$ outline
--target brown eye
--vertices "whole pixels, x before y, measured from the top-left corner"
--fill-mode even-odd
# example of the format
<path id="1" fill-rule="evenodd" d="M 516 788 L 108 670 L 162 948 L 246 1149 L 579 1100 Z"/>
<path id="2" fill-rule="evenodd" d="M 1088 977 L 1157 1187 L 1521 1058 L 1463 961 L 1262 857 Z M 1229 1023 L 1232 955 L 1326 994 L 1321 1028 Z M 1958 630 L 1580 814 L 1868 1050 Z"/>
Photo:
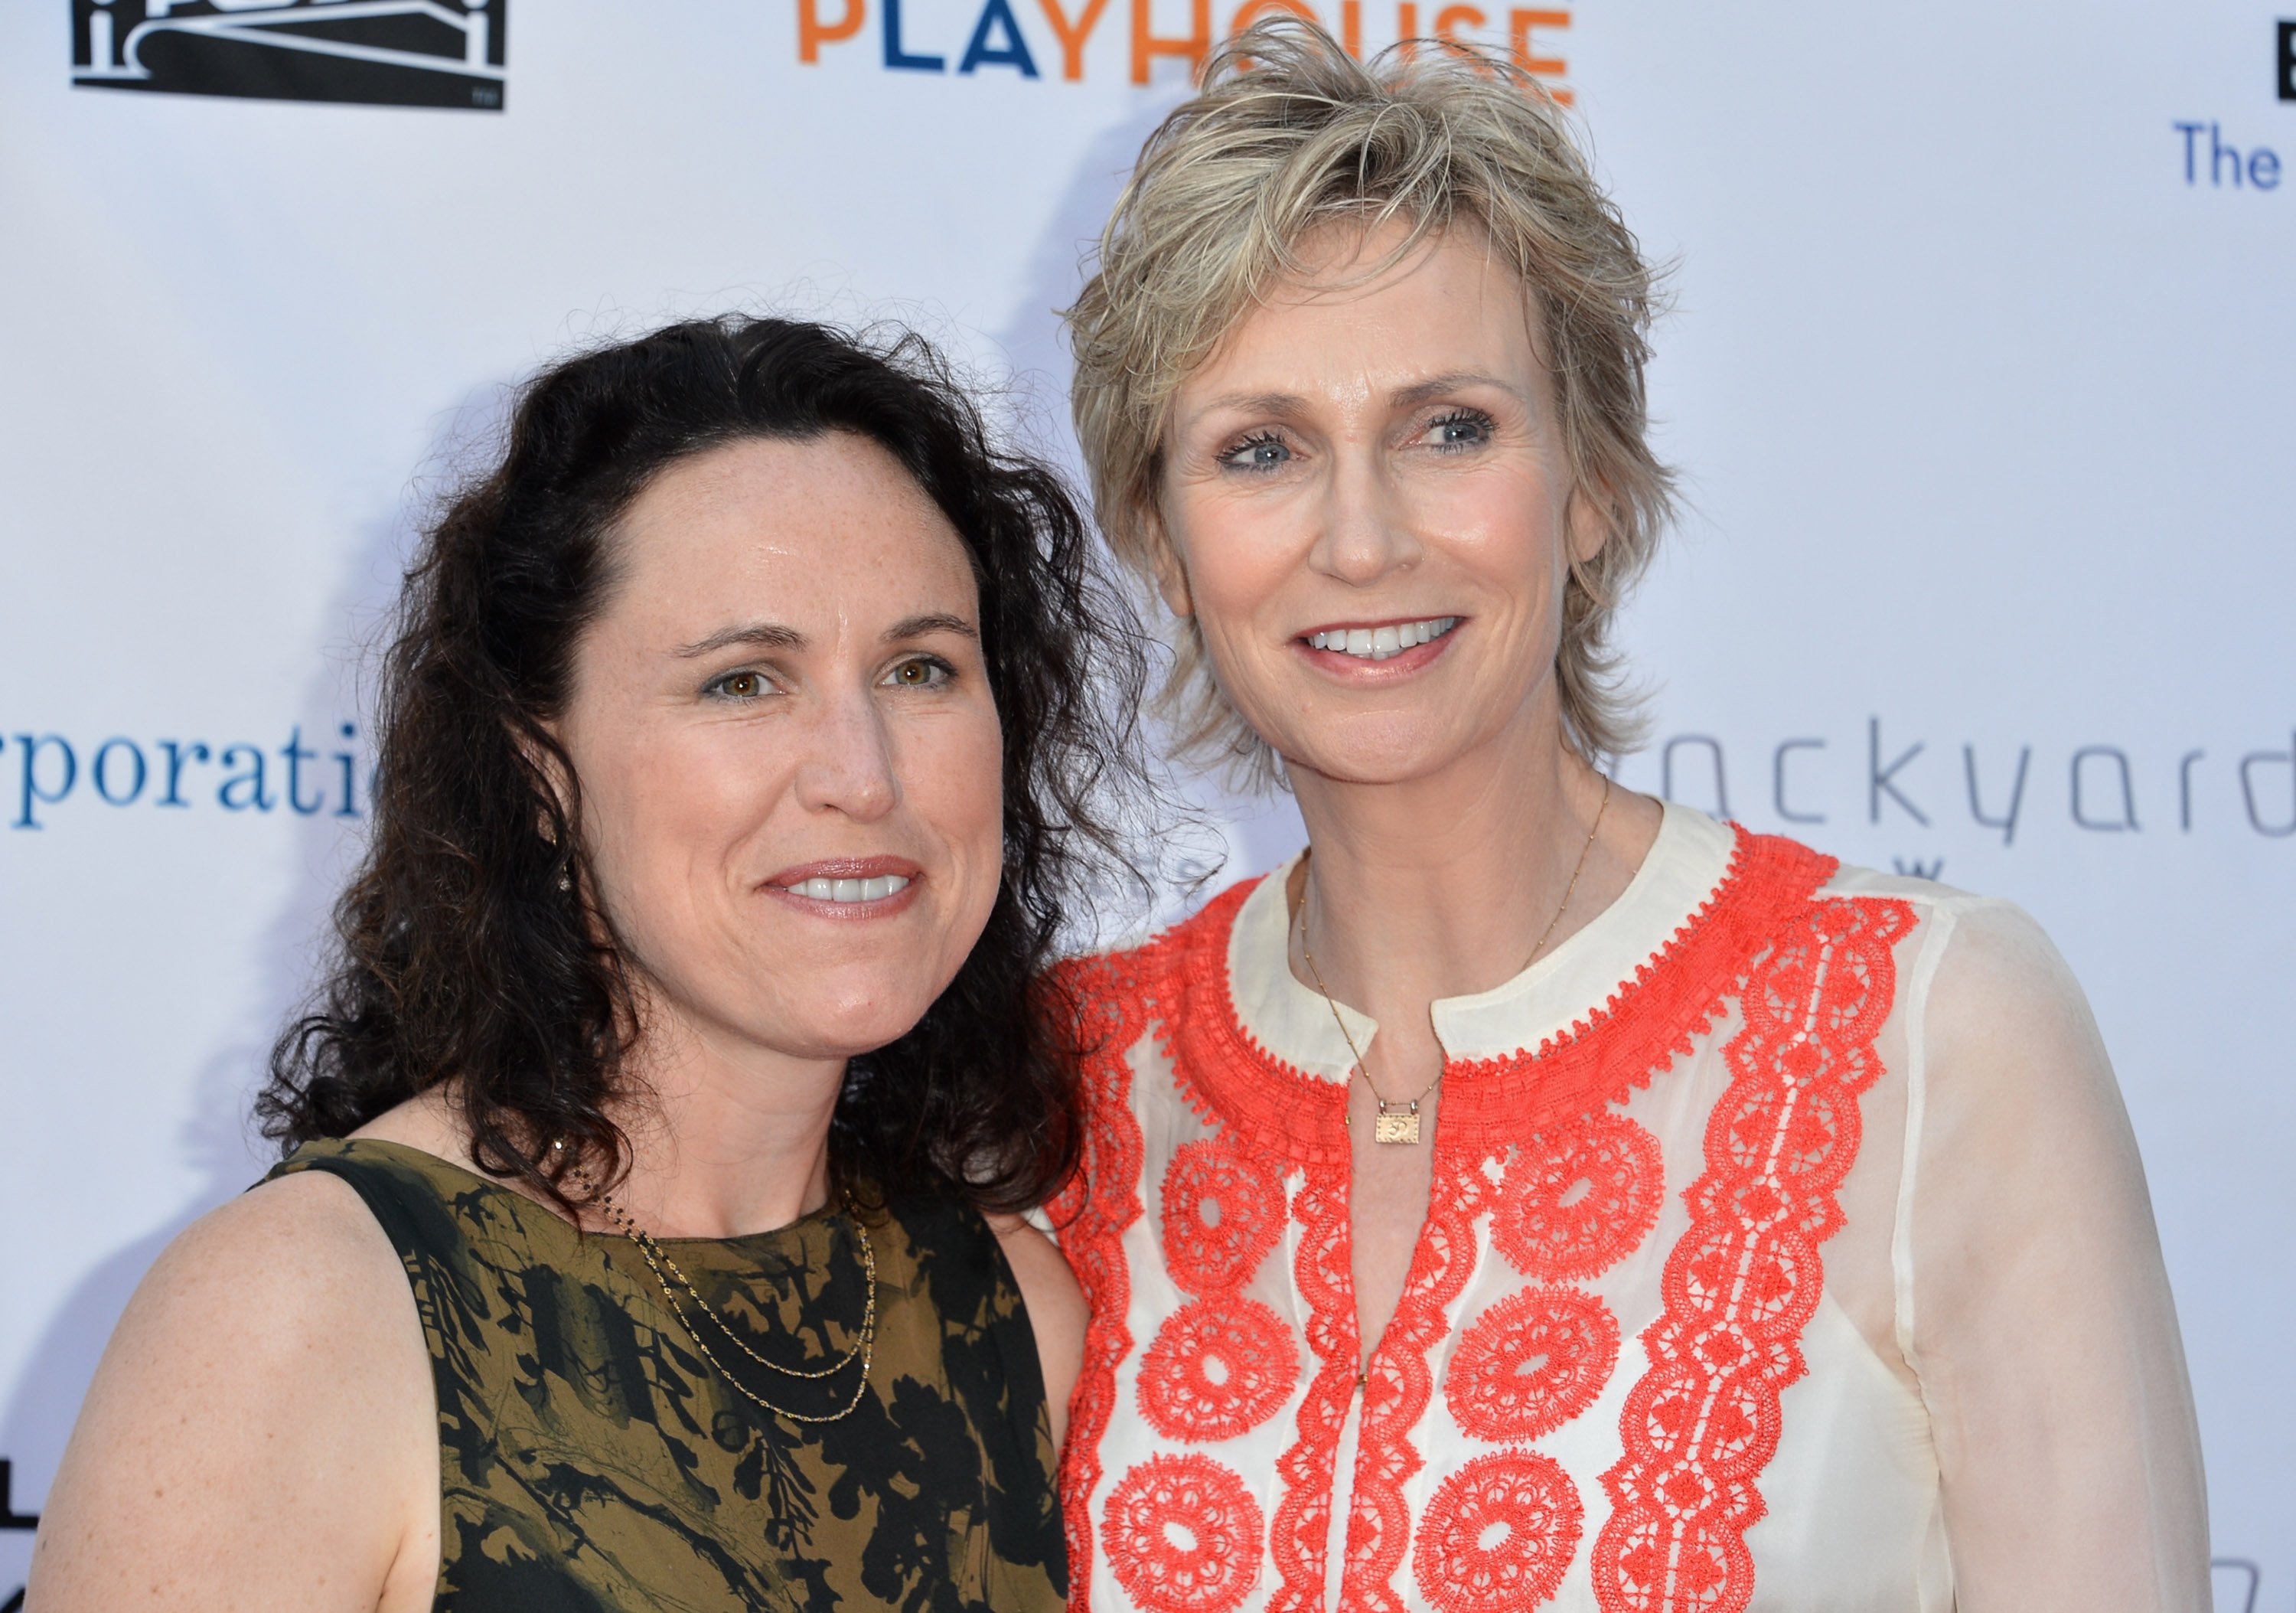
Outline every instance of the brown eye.
<path id="1" fill-rule="evenodd" d="M 725 675 L 711 684 L 709 692 L 729 698 L 742 700 L 755 699 L 769 692 L 763 676 L 755 671 L 740 671 Z"/>
<path id="2" fill-rule="evenodd" d="M 914 688 L 931 688 L 942 685 L 954 676 L 953 670 L 934 657 L 919 657 L 898 664 L 890 671 L 888 680 L 896 686 Z"/>

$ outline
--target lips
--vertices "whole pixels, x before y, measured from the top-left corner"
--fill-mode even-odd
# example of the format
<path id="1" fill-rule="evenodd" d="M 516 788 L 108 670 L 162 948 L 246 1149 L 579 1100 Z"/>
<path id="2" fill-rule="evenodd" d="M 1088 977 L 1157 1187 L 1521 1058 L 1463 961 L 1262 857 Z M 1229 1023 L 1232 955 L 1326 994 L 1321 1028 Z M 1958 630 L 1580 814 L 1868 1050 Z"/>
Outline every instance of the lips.
<path id="1" fill-rule="evenodd" d="M 1361 662 L 1385 662 L 1446 638 L 1464 619 L 1454 614 L 1375 624 L 1334 624 L 1301 635 L 1299 641 L 1310 650 Z"/>
<path id="2" fill-rule="evenodd" d="M 847 909 L 876 908 L 903 895 L 922 874 L 920 867 L 909 860 L 888 855 L 864 858 L 824 860 L 783 869 L 766 882 L 766 890 L 810 907 Z"/>

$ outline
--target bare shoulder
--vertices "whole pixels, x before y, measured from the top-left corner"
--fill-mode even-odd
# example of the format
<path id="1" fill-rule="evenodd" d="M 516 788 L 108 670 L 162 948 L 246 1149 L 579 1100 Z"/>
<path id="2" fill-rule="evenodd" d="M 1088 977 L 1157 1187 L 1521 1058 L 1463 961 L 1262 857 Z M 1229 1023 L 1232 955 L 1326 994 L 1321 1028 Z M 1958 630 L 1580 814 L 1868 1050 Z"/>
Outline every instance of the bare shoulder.
<path id="1" fill-rule="evenodd" d="M 1086 1298 L 1064 1256 L 1051 1239 L 1020 1215 L 993 1214 L 986 1218 L 1000 1242 L 1021 1292 L 1040 1355 L 1056 1446 L 1064 1436 L 1069 1400 L 1081 1370 L 1088 1314 Z"/>
<path id="2" fill-rule="evenodd" d="M 340 1179 L 308 1172 L 263 1185 L 195 1222 L 162 1254 L 138 1288 L 105 1352 L 51 1495 L 35 1558 L 31 1602 L 47 1613 L 129 1607 L 376 1607 L 415 1530 L 436 1444 L 427 1354 L 406 1280 L 390 1244 L 356 1193 Z"/>

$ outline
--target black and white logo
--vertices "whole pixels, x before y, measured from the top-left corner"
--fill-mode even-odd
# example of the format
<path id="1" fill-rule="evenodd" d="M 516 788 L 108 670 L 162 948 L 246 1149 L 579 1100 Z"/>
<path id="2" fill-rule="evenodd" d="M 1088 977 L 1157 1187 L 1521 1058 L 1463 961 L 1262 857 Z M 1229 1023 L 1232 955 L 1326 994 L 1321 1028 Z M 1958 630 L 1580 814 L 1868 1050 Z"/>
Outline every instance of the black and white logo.
<path id="1" fill-rule="evenodd" d="M 498 111 L 504 105 L 506 0 L 73 0 L 74 84 L 81 87 L 271 99 Z"/>

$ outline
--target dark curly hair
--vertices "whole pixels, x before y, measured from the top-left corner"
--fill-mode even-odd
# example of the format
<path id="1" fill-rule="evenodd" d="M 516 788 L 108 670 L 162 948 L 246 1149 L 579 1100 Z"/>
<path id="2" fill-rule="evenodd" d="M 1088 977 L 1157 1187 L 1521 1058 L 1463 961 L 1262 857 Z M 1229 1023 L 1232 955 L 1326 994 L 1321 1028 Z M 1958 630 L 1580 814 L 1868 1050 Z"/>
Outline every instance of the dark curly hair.
<path id="1" fill-rule="evenodd" d="M 632 983 L 606 918 L 584 893 L 578 781 L 549 727 L 568 696 L 577 643 L 611 589 L 616 524 L 652 479 L 688 457 L 745 438 L 805 440 L 843 431 L 878 443 L 912 474 L 963 537 L 980 589 L 982 646 L 1003 729 L 1004 880 L 982 937 L 955 979 L 908 1034 L 851 1065 L 832 1127 L 830 1167 L 840 1188 L 950 1190 L 988 1210 L 1041 1203 L 1073 1170 L 1078 1144 L 1071 1019 L 1045 975 L 1071 918 L 1137 876 L 1128 862 L 1129 807 L 1153 798 L 1132 726 L 1146 674 L 1145 642 L 1122 593 L 1104 584 L 1085 522 L 1053 471 L 992 444 L 974 406 L 921 337 L 871 340 L 808 322 L 732 317 L 674 325 L 559 363 L 531 378 L 517 396 L 499 460 L 449 499 L 407 572 L 381 680 L 372 842 L 336 912 L 337 953 L 309 1010 L 280 1035 L 256 1109 L 266 1135 L 284 1145 L 342 1135 L 450 1076 L 478 1164 L 568 1203 L 573 1167 L 610 1184 L 627 1168 L 627 1140 L 609 1114 L 637 1026 Z"/>

